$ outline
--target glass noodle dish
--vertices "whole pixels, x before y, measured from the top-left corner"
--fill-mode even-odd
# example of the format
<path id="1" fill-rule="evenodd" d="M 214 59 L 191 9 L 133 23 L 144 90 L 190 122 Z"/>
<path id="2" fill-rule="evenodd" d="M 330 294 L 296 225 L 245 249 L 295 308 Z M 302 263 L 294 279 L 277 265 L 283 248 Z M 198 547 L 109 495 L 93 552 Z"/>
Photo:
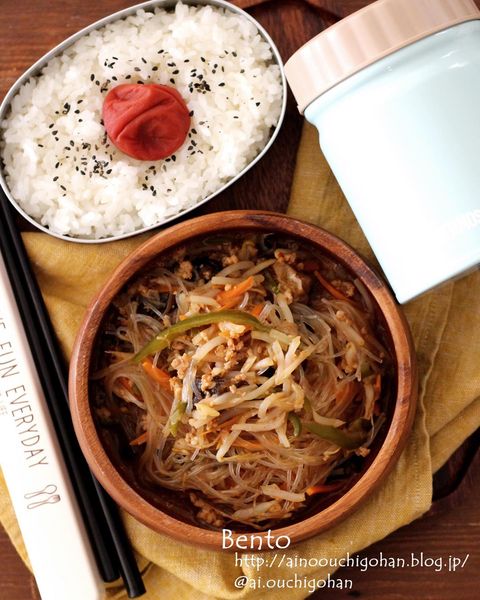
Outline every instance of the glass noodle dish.
<path id="1" fill-rule="evenodd" d="M 156 259 L 117 296 L 103 325 L 92 384 L 96 424 L 99 431 L 114 424 L 121 428 L 124 448 L 134 466 L 136 480 L 150 490 L 162 488 L 185 492 L 200 525 L 215 528 L 233 526 L 266 529 L 294 517 L 314 499 L 327 497 L 346 487 L 356 464 L 367 456 L 371 445 L 385 418 L 388 375 L 392 367 L 372 300 L 360 280 L 352 279 L 342 266 L 310 246 L 280 234 L 247 233 L 205 237 Z"/>

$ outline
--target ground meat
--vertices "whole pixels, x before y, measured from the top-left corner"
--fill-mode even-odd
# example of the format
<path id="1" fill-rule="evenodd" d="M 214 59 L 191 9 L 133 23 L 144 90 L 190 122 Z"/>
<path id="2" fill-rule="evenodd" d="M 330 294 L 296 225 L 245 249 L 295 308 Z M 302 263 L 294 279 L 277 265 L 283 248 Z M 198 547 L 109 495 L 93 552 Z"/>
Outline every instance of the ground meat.
<path id="1" fill-rule="evenodd" d="M 179 277 L 186 280 L 191 280 L 193 275 L 193 266 L 191 262 L 187 260 L 182 260 L 179 264 L 174 273 Z"/>
<path id="2" fill-rule="evenodd" d="M 280 292 L 284 294 L 287 303 L 289 304 L 295 301 L 304 302 L 308 299 L 308 295 L 311 285 L 311 278 L 307 275 L 298 272 L 285 262 L 276 261 L 273 265 L 273 269 L 278 281 Z"/>
<path id="3" fill-rule="evenodd" d="M 282 249 L 277 249 L 274 251 L 274 255 L 278 262 L 283 262 L 287 264 L 292 265 L 296 262 L 296 253 L 293 251 Z"/>
<path id="4" fill-rule="evenodd" d="M 239 260 L 238 256 L 231 254 L 233 255 L 226 256 L 222 258 L 222 263 L 223 267 L 229 266 L 230 265 L 235 264 L 239 262 Z"/>
<path id="5" fill-rule="evenodd" d="M 179 378 L 182 379 L 184 378 L 190 363 L 190 358 L 188 354 L 182 354 L 173 358 L 170 365 L 172 369 L 176 370 Z"/>
<path id="6" fill-rule="evenodd" d="M 349 298 L 353 297 L 355 292 L 355 287 L 353 283 L 347 281 L 336 279 L 331 281 L 331 284 L 339 291 Z"/>
<path id="7" fill-rule="evenodd" d="M 197 518 L 205 523 L 206 523 L 215 527 L 222 527 L 224 524 L 224 520 L 213 507 L 193 493 L 190 493 L 190 500 L 194 506 L 200 509 L 197 514 Z"/>

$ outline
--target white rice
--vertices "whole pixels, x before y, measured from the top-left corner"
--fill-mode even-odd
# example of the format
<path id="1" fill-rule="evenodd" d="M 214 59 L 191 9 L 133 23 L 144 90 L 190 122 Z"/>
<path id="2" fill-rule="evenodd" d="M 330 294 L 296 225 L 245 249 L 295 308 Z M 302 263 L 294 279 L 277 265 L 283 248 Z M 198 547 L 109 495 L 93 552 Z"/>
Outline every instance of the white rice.
<path id="1" fill-rule="evenodd" d="M 2 154 L 7 182 L 13 196 L 29 215 L 55 233 L 76 237 L 98 239 L 126 233 L 157 224 L 195 204 L 218 189 L 245 167 L 263 148 L 279 118 L 282 96 L 280 68 L 273 62 L 271 50 L 254 25 L 241 15 L 208 6 L 194 7 L 178 3 L 173 13 L 158 9 L 153 13 L 140 10 L 134 15 L 110 24 L 83 37 L 47 64 L 40 75 L 29 80 L 13 99 L 10 113 L 1 125 L 3 130 Z M 184 98 L 191 112 L 191 128 L 185 143 L 171 158 L 154 162 L 138 161 L 120 152 L 108 141 L 101 119 L 102 104 L 107 91 L 117 84 L 139 82 L 174 85 Z"/>

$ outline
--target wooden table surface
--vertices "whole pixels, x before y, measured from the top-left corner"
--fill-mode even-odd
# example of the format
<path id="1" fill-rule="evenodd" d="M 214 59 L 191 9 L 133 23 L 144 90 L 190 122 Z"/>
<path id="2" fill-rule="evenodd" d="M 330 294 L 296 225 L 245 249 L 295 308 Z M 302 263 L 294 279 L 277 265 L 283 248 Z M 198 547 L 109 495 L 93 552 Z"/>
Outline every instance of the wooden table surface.
<path id="1" fill-rule="evenodd" d="M 336 575 L 353 580 L 353 590 L 317 592 L 313 597 L 325 600 L 358 597 L 374 600 L 397 600 L 401 599 L 450 600 L 457 597 L 467 600 L 480 598 L 480 504 L 477 497 L 480 484 L 480 467 L 479 438 L 478 433 L 465 443 L 435 478 L 436 501 L 427 515 L 366 550 L 361 556 L 365 559 L 374 559 L 380 556 L 409 559 L 412 552 L 419 558 L 448 562 L 450 557 L 464 559 L 469 555 L 464 567 L 453 572 L 447 569 L 435 570 L 435 564 L 407 569 L 371 568 L 364 570 L 353 568 L 341 569 Z M 133 4 L 128 0 L 0 0 L 0 98 L 4 95 L 20 74 L 48 50 L 79 29 L 104 16 Z M 265 158 L 227 193 L 219 197 L 197 212 L 238 208 L 260 208 L 282 211 L 286 210 L 302 121 L 290 96 L 285 123 L 279 138 Z M 308 39 L 337 20 L 370 3 L 365 0 L 239 0 L 235 3 L 247 8 L 265 26 L 277 43 L 284 60 Z M 5 600 L 39 600 L 34 580 L 17 555 L 4 531 L 0 535 L 0 599 Z"/>

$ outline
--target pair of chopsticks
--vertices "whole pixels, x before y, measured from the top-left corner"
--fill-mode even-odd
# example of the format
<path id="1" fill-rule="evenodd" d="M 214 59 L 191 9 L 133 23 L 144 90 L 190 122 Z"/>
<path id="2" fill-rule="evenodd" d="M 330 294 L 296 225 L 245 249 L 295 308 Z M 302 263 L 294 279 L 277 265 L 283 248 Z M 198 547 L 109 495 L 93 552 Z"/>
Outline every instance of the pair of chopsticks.
<path id="1" fill-rule="evenodd" d="M 32 271 L 21 236 L 16 226 L 13 209 L 2 191 L 0 198 L 0 248 L 30 346 L 51 417 L 58 437 L 62 452 L 82 515 L 100 575 L 105 582 L 111 582 L 122 576 L 129 598 L 135 598 L 145 593 L 145 588 L 116 506 L 91 473 L 78 445 L 72 423 L 68 403 L 67 378 L 66 367 L 60 354 L 48 314 L 35 277 Z"/>

